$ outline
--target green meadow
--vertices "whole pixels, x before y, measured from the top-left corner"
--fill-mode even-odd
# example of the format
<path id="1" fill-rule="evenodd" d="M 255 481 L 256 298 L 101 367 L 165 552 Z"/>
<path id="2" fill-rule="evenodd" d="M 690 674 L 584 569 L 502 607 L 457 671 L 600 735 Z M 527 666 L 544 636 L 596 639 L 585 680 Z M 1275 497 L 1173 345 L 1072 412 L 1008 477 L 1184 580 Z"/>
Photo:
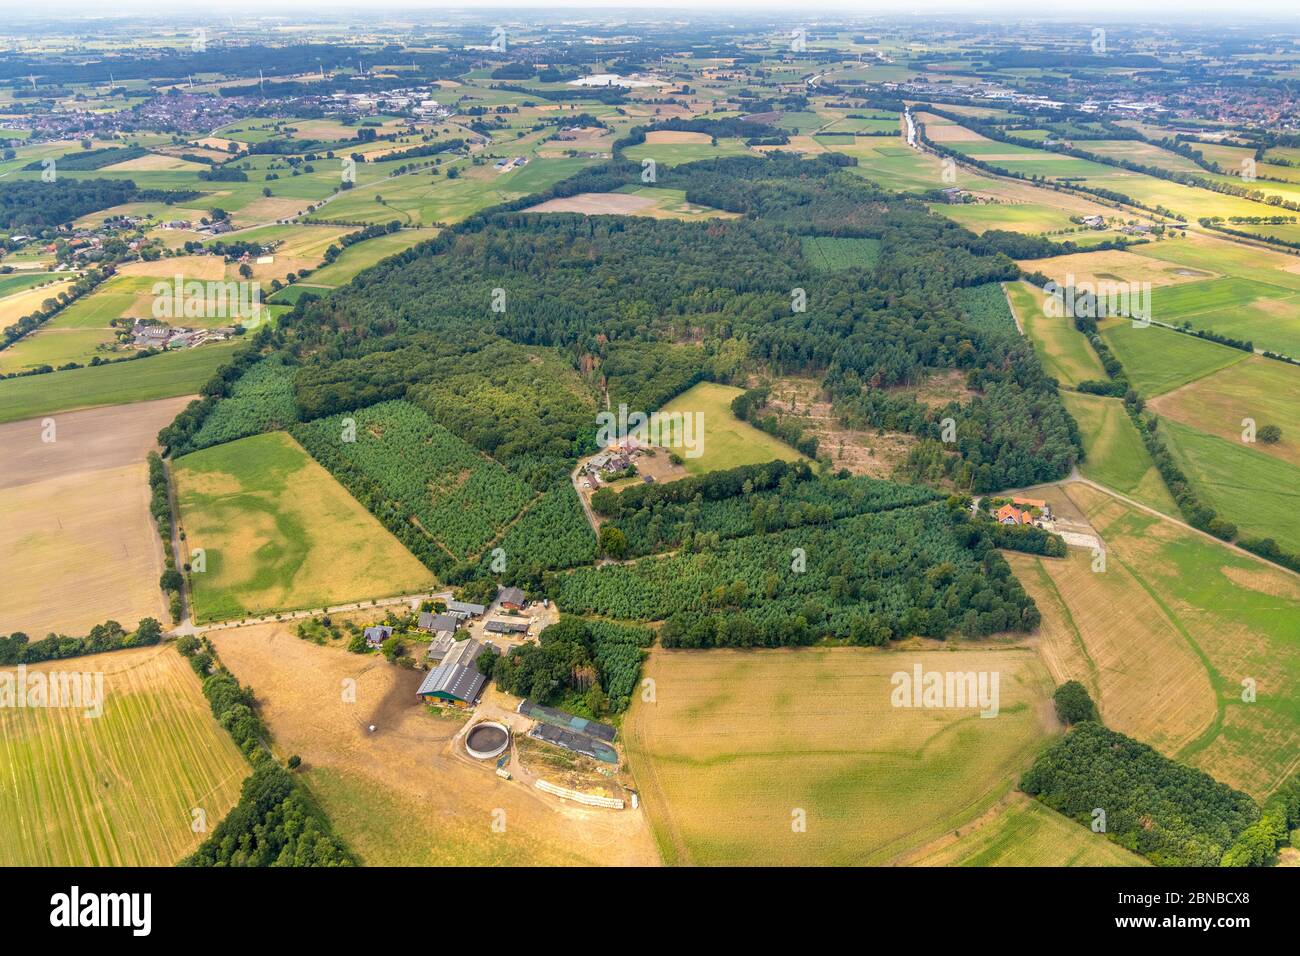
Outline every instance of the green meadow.
<path id="1" fill-rule="evenodd" d="M 188 350 L 164 353 L 147 358 L 47 374 L 17 377 L 0 381 L 0 422 L 14 421 L 51 413 L 98 406 L 150 400 L 197 392 L 219 366 L 228 362 L 237 343 L 219 343 Z"/>
<path id="2" fill-rule="evenodd" d="M 1047 316 L 1043 306 L 1044 294 L 1026 281 L 1005 284 L 1011 304 L 1027 335 L 1033 343 L 1046 372 L 1064 385 L 1072 387 L 1084 381 L 1106 379 L 1106 372 L 1084 335 L 1075 328 L 1070 318 Z"/>
<path id="3" fill-rule="evenodd" d="M 1123 365 L 1131 381 L 1143 397 L 1149 399 L 1248 358 L 1248 353 L 1182 333 L 1156 326 L 1137 327 L 1128 319 L 1106 319 L 1101 325 L 1101 335 Z"/>
<path id="4" fill-rule="evenodd" d="M 173 474 L 189 563 L 195 564 L 195 549 L 203 549 L 204 571 L 193 570 L 189 575 L 196 620 L 221 620 L 414 592 L 432 586 L 434 576 L 285 432 L 271 432 L 207 448 L 176 459 Z"/>
<path id="5" fill-rule="evenodd" d="M 1178 516 L 1178 510 L 1120 399 L 1070 392 L 1061 392 L 1062 398 L 1068 411 L 1078 424 L 1086 456 L 1079 468 L 1084 476 L 1171 516 Z"/>
<path id="6" fill-rule="evenodd" d="M 1243 535 L 1254 537 L 1273 537 L 1285 550 L 1300 551 L 1300 468 L 1259 451 L 1244 443 L 1206 434 L 1176 421 L 1166 419 L 1161 422 L 1160 428 L 1175 459 L 1203 497 L 1224 518 L 1236 524 Z"/>

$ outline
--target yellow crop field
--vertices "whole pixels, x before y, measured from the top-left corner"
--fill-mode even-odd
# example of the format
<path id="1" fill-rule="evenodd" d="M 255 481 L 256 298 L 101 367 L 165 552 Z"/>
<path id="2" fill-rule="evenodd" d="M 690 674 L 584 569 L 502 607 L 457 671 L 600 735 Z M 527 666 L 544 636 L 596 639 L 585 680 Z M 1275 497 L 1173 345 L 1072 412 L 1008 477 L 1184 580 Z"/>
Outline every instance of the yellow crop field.
<path id="1" fill-rule="evenodd" d="M 89 717 L 81 707 L 2 708 L 0 716 L 0 866 L 170 866 L 191 852 L 237 802 L 240 786 L 250 767 L 227 733 L 212 717 L 197 677 L 175 649 L 163 645 L 32 665 L 28 671 L 102 675 L 103 713 Z"/>
<path id="2" fill-rule="evenodd" d="M 1006 794 L 1056 728 L 1049 675 L 1031 648 L 994 645 L 979 650 L 966 645 L 958 651 L 884 651 L 862 648 L 652 651 L 645 673 L 654 683 L 654 703 L 636 700 L 623 728 L 629 759 L 666 863 L 709 865 L 848 865 L 889 863 L 979 816 Z M 998 674 L 998 716 L 985 718 L 973 707 L 894 707 L 892 676 L 918 666 L 925 672 Z"/>

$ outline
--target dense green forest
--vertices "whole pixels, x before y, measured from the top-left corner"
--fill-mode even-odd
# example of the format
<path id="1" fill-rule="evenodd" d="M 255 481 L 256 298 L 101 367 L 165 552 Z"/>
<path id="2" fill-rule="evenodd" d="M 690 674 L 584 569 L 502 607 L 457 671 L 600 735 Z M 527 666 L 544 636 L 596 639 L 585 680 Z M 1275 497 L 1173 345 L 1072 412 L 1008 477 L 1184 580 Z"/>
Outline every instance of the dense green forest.
<path id="1" fill-rule="evenodd" d="M 1084 721 L 1042 753 L 1022 779 L 1020 788 L 1049 806 L 1087 826 L 1093 826 L 1097 809 L 1104 810 L 1104 831 L 1109 839 L 1147 857 L 1159 866 L 1217 866 L 1239 835 L 1259 818 L 1260 810 L 1250 798 L 1203 773 L 1175 762 L 1150 747 L 1092 721 Z"/>
<path id="2" fill-rule="evenodd" d="M 848 173 L 849 158 L 777 155 L 710 160 L 662 169 L 658 185 L 685 190 L 689 202 L 738 213 L 739 219 L 690 222 L 634 217 L 524 214 L 538 200 L 637 185 L 641 166 L 617 160 L 586 169 L 540 194 L 501 204 L 367 270 L 325 298 L 303 298 L 273 331 L 260 333 L 162 436 L 174 452 L 289 423 L 295 437 L 448 584 L 496 581 L 557 598 L 566 611 L 666 622 L 664 644 L 691 646 L 807 643 L 825 636 L 874 645 L 908 633 L 977 635 L 1036 626 L 1038 612 L 995 549 L 1001 545 L 1055 554 L 1055 540 L 1012 540 L 926 487 L 823 474 L 806 464 L 774 463 L 595 495 L 592 505 L 608 519 L 597 541 L 570 483 L 575 457 L 596 451 L 596 411 L 609 402 L 648 412 L 699 380 L 751 384 L 754 372 L 821 376 L 846 419 L 925 437 L 910 473 L 979 492 L 1062 477 L 1079 456 L 1078 433 L 1030 348 L 1017 337 L 997 281 L 1018 276 L 1006 236 L 979 236 Z M 967 397 L 937 410 L 917 400 L 915 389 L 940 370 L 960 370 Z M 763 391 L 750 389 L 737 414 L 816 455 L 816 443 L 763 412 Z M 816 237 L 861 243 L 872 255 L 848 258 L 831 271 L 804 256 Z M 638 562 L 594 568 L 597 553 Z M 806 568 L 790 572 L 795 553 L 806 553 Z"/>

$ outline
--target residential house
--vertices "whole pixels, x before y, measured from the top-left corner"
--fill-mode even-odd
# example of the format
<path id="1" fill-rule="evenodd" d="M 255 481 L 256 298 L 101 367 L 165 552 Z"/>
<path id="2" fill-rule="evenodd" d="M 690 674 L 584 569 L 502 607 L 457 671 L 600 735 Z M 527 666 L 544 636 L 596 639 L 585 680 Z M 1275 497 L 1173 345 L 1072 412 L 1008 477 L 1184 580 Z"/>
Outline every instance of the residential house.
<path id="1" fill-rule="evenodd" d="M 435 614 L 431 612 L 420 613 L 417 623 L 419 629 L 432 633 L 443 631 L 456 631 L 462 619 L 457 616 L 446 614 Z"/>
<path id="2" fill-rule="evenodd" d="M 392 636 L 394 629 L 390 626 L 384 625 L 377 625 L 366 628 L 363 633 L 368 646 L 376 648 L 381 646 L 385 640 Z"/>
<path id="3" fill-rule="evenodd" d="M 1014 505 L 1009 503 L 1000 507 L 994 514 L 995 520 L 1004 525 L 1025 525 L 1032 524 L 1033 520 L 1032 514 L 1027 510 L 1022 510 Z"/>

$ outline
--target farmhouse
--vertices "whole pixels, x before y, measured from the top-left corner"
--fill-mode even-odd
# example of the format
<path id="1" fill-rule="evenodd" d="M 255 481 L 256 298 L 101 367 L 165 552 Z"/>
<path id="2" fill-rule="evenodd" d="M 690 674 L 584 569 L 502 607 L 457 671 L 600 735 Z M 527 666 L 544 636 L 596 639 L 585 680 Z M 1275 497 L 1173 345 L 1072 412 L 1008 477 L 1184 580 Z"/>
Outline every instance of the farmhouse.
<path id="1" fill-rule="evenodd" d="M 994 517 L 1000 524 L 1009 525 L 1025 525 L 1032 524 L 1032 514 L 1026 510 L 1022 510 L 1011 504 L 1005 504 L 994 513 Z"/>
<path id="2" fill-rule="evenodd" d="M 385 625 L 377 625 L 365 629 L 363 633 L 367 644 L 371 647 L 378 647 L 393 634 L 393 627 Z"/>
<path id="3" fill-rule="evenodd" d="M 492 633 L 506 634 L 517 633 L 527 633 L 529 626 L 529 621 L 494 620 L 488 622 L 485 627 L 485 630 Z"/>
<path id="4" fill-rule="evenodd" d="M 504 608 L 518 610 L 523 608 L 526 602 L 526 598 L 522 589 L 515 587 L 501 588 L 498 595 L 500 606 Z"/>
<path id="5" fill-rule="evenodd" d="M 1024 509 L 1036 509 L 1044 518 L 1051 519 L 1052 515 L 1050 504 L 1044 500 L 1021 497 L 1012 497 L 1012 503 L 1019 506 Z"/>
<path id="6" fill-rule="evenodd" d="M 486 678 L 476 667 L 475 662 L 485 646 L 471 639 L 456 643 L 446 654 L 439 665 L 429 672 L 417 690 L 417 696 L 424 698 L 434 698 L 463 705 L 470 705 L 476 702 L 486 682 Z"/>
<path id="7" fill-rule="evenodd" d="M 435 614 L 431 612 L 424 612 L 419 615 L 417 623 L 419 629 L 431 633 L 436 633 L 446 631 L 454 632 L 458 627 L 461 621 L 460 617 L 448 614 Z"/>

